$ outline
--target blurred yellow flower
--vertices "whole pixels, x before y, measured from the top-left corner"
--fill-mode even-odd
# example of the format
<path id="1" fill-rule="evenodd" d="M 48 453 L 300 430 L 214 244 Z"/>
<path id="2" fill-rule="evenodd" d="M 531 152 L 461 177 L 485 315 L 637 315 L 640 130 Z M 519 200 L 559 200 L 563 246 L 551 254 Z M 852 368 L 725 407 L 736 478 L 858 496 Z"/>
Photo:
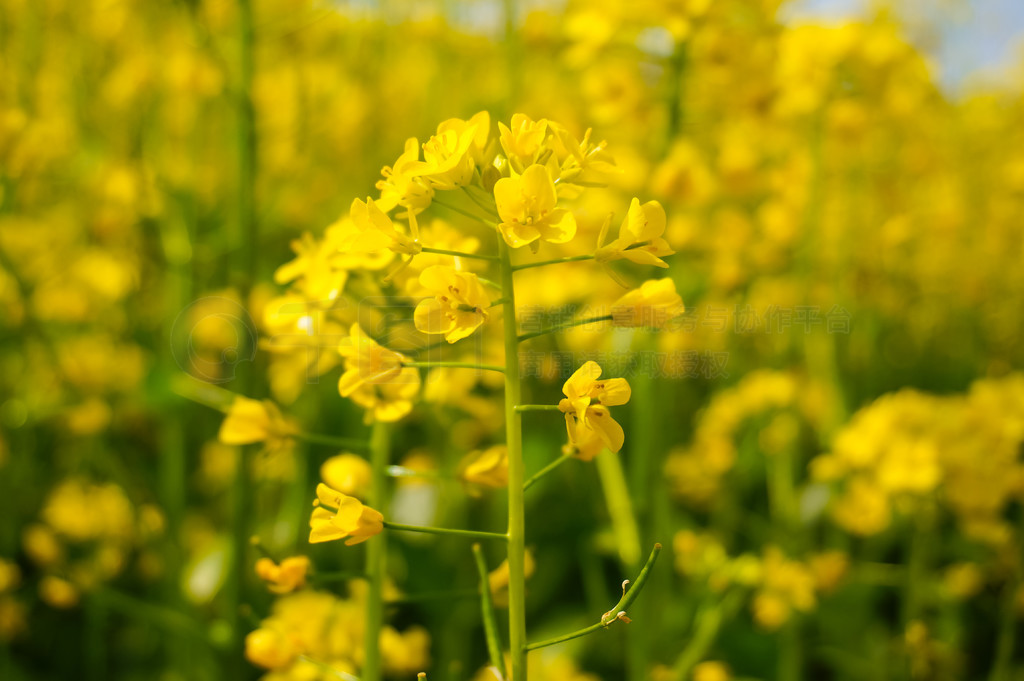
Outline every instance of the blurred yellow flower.
<path id="1" fill-rule="evenodd" d="M 577 228 L 575 219 L 571 212 L 556 206 L 557 199 L 554 183 L 547 169 L 540 165 L 533 165 L 525 169 L 522 175 L 499 179 L 494 186 L 494 195 L 501 222 L 498 227 L 507 244 L 514 249 L 541 240 L 553 243 L 565 243 L 573 238 Z"/>
<path id="2" fill-rule="evenodd" d="M 341 539 L 347 537 L 346 545 L 358 544 L 381 532 L 383 528 L 383 516 L 379 511 L 363 505 L 359 500 L 336 491 L 321 483 L 316 488 L 317 498 L 310 522 L 311 530 L 309 540 L 312 544 Z"/>
<path id="3" fill-rule="evenodd" d="M 265 441 L 270 449 L 277 449 L 287 444 L 299 430 L 294 422 L 285 418 L 275 404 L 269 401 L 261 401 L 237 396 L 228 411 L 227 415 L 222 423 L 217 437 L 221 443 L 231 445 L 250 444 Z"/>
<path id="4" fill-rule="evenodd" d="M 362 457 L 352 453 L 343 453 L 326 459 L 320 468 L 320 477 L 328 487 L 337 490 L 346 495 L 361 497 L 369 486 L 372 473 L 371 467 L 368 461 Z"/>
<path id="5" fill-rule="evenodd" d="M 685 308 L 672 279 L 646 280 L 640 287 L 627 293 L 612 305 L 611 311 L 613 325 L 619 327 L 635 327 L 662 328 L 669 322 L 685 312 Z"/>
<path id="6" fill-rule="evenodd" d="M 420 282 L 434 297 L 420 302 L 416 308 L 414 318 L 416 329 L 428 334 L 445 334 L 446 341 L 453 343 L 470 335 L 487 320 L 491 299 L 476 275 L 468 272 L 460 272 L 451 267 L 437 265 L 426 268 L 420 275 Z"/>
<path id="7" fill-rule="evenodd" d="M 266 583 L 268 588 L 272 593 L 281 594 L 289 593 L 305 586 L 307 574 L 311 566 L 309 558 L 305 556 L 293 556 L 285 558 L 280 564 L 275 563 L 272 559 L 265 557 L 258 559 L 255 565 L 255 571 L 258 577 Z"/>
<path id="8" fill-rule="evenodd" d="M 282 632 L 269 628 L 261 628 L 249 633 L 245 640 L 245 657 L 254 664 L 269 669 L 278 669 L 286 666 L 292 662 L 299 652 L 293 642 Z"/>
<path id="9" fill-rule="evenodd" d="M 358 324 L 353 324 L 348 338 L 344 339 L 339 346 L 339 352 L 345 360 L 345 371 L 339 381 L 339 391 L 342 397 L 348 397 L 365 384 L 384 384 L 402 377 L 403 362 L 407 360 L 403 355 L 384 348 L 364 332 Z"/>
<path id="10" fill-rule="evenodd" d="M 388 674 L 397 676 L 404 675 L 412 675 L 430 666 L 430 636 L 426 629 L 417 625 L 400 632 L 390 626 L 384 626 L 380 633 L 380 648 L 385 670 Z"/>
<path id="11" fill-rule="evenodd" d="M 40 598 L 50 606 L 59 609 L 69 609 L 77 605 L 80 599 L 80 590 L 74 585 L 65 579 L 51 575 L 47 575 L 40 580 L 38 587 Z"/>
<path id="12" fill-rule="evenodd" d="M 506 445 L 494 445 L 486 450 L 470 452 L 460 465 L 460 478 L 467 482 L 493 488 L 499 488 L 506 487 L 508 483 L 508 458 Z"/>
<path id="13" fill-rule="evenodd" d="M 598 380 L 603 370 L 596 362 L 588 361 L 577 370 L 563 385 L 563 393 L 567 396 L 560 401 L 558 406 L 565 416 L 570 443 L 585 442 L 594 432 L 612 452 L 618 452 L 624 443 L 624 434 L 622 428 L 611 416 L 607 407 L 625 404 L 630 398 L 630 387 L 625 379 L 621 378 Z"/>

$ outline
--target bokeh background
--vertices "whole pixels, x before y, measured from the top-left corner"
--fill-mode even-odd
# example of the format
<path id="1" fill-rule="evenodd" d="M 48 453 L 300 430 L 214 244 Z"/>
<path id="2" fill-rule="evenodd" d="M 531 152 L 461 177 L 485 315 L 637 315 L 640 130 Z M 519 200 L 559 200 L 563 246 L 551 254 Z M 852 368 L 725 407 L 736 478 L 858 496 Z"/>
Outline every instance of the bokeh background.
<path id="1" fill-rule="evenodd" d="M 566 464 L 529 491 L 528 540 L 536 566 L 527 586 L 530 637 L 545 637 L 596 621 L 656 540 L 666 545 L 660 564 L 630 614 L 634 623 L 542 651 L 531 660 L 531 676 L 541 680 L 1022 679 L 1024 361 L 1024 63 L 1015 48 L 1024 19 L 1020 2 L 782 2 L 778 0 L 335 2 L 240 0 L 2 0 L 0 14 L 0 671 L 1 679 L 329 679 L 358 677 L 360 626 L 359 548 L 307 544 L 309 502 L 334 445 L 287 438 L 242 448 L 218 441 L 218 430 L 234 394 L 271 400 L 307 433 L 364 438 L 363 410 L 337 394 L 340 358 L 328 347 L 271 344 L 300 321 L 280 306 L 297 292 L 275 274 L 305 232 L 317 237 L 373 187 L 409 137 L 428 138 L 442 120 L 488 111 L 495 122 L 521 112 L 605 140 L 621 171 L 573 204 L 582 237 L 555 256 L 589 253 L 607 213 L 622 217 L 631 197 L 662 202 L 668 216 L 669 270 L 688 310 L 679 323 L 651 332 L 582 328 L 532 344 L 527 391 L 538 403 L 557 400 L 565 373 L 596 352 L 633 385 L 633 400 L 615 413 L 627 432 L 623 452 Z M 491 528 L 504 524 L 504 492 L 459 481 L 465 455 L 501 440 L 500 385 L 446 374 L 428 383 L 411 417 L 393 434 L 394 464 L 424 476 L 395 479 L 392 514 L 408 522 Z M 391 541 L 385 660 L 390 679 L 472 680 L 487 660 L 471 553 L 463 539 L 403 536 Z M 522 276 L 523 324 L 550 322 L 613 301 L 623 290 L 598 267 L 584 262 Z M 310 556 L 320 578 L 296 594 L 271 595 L 252 570 L 261 553 Z M 309 653 L 254 665 L 243 639 L 270 617 Z M 528 417 L 524 451 L 528 474 L 555 458 L 566 436 L 557 419 Z M 458 244 L 459 215 L 438 213 L 431 233 Z M 350 323 L 362 300 L 357 287 L 332 324 Z M 624 270 L 633 286 L 651 274 Z"/>

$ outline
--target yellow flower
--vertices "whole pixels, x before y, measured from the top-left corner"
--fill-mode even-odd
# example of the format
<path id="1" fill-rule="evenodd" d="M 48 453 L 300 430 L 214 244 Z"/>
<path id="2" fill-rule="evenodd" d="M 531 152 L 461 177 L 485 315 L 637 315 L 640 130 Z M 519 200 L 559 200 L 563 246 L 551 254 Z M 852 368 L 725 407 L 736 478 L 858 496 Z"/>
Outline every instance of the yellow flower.
<path id="1" fill-rule="evenodd" d="M 235 398 L 219 430 L 218 438 L 221 443 L 232 445 L 248 444 L 265 441 L 270 445 L 282 445 L 297 432 L 296 426 L 282 415 L 276 405 L 269 401 L 259 401 L 240 396 Z"/>
<path id="2" fill-rule="evenodd" d="M 578 432 L 581 438 L 576 442 L 570 442 L 563 446 L 562 451 L 563 455 L 573 456 L 583 461 L 591 461 L 599 455 L 605 448 L 605 442 L 594 430 Z"/>
<path id="3" fill-rule="evenodd" d="M 21 574 L 20 569 L 16 563 L 6 561 L 0 557 L 0 595 L 8 591 L 12 591 L 19 585 L 21 578 Z"/>
<path id="4" fill-rule="evenodd" d="M 359 500 L 336 491 L 321 483 L 317 487 L 317 499 L 314 503 L 315 508 L 310 519 L 311 530 L 309 539 L 310 543 L 320 543 L 349 537 L 345 544 L 349 546 L 360 543 L 381 532 L 383 528 L 383 515 L 378 511 L 362 504 Z"/>
<path id="5" fill-rule="evenodd" d="M 633 198 L 625 220 L 621 224 L 618 238 L 603 246 L 604 230 L 599 239 L 599 246 L 595 258 L 602 263 L 620 259 L 626 259 L 638 264 L 653 265 L 665 268 L 669 266 L 660 258 L 675 253 L 663 237 L 666 225 L 665 211 L 657 201 L 650 201 L 641 205 L 637 198 Z"/>
<path id="6" fill-rule="evenodd" d="M 403 362 L 407 361 L 403 355 L 384 348 L 367 335 L 358 324 L 353 324 L 350 330 L 350 336 L 341 343 L 338 351 L 345 359 L 345 371 L 339 381 L 339 391 L 342 397 L 348 397 L 366 384 L 385 384 L 403 378 Z"/>
<path id="7" fill-rule="evenodd" d="M 382 192 L 378 204 L 382 210 L 389 211 L 397 205 L 406 208 L 409 215 L 420 213 L 430 205 L 435 191 L 419 177 L 426 171 L 426 164 L 419 160 L 419 142 L 415 137 L 406 140 L 404 152 L 396 161 L 392 167 L 385 166 L 382 170 L 383 179 L 376 183 L 376 188 Z"/>
<path id="8" fill-rule="evenodd" d="M 565 416 L 570 443 L 575 444 L 586 441 L 595 433 L 611 451 L 618 452 L 624 444 L 624 434 L 622 428 L 611 416 L 607 407 L 625 404 L 629 400 L 631 392 L 627 381 L 621 378 L 598 380 L 602 372 L 601 368 L 596 362 L 588 361 L 577 370 L 564 384 L 563 392 L 566 396 L 558 405 Z"/>
<path id="9" fill-rule="evenodd" d="M 730 672 L 728 666 L 721 662 L 715 661 L 705 661 L 695 666 L 693 670 L 693 681 L 729 681 L 732 677 Z"/>
<path id="10" fill-rule="evenodd" d="M 508 483 L 508 457 L 506 445 L 496 445 L 482 451 L 475 451 L 468 454 L 462 462 L 460 477 L 467 482 L 473 483 L 487 487 L 498 488 L 506 487 Z"/>
<path id="11" fill-rule="evenodd" d="M 620 298 L 612 307 L 613 325 L 619 327 L 637 327 L 660 328 L 683 313 L 685 308 L 672 279 L 646 280 L 639 288 L 629 292 Z"/>
<path id="12" fill-rule="evenodd" d="M 445 334 L 446 341 L 453 343 L 470 335 L 487 319 L 491 299 L 475 273 L 459 272 L 449 266 L 429 266 L 420 274 L 420 283 L 436 297 L 420 302 L 415 311 L 414 319 L 416 328 L 424 334 Z"/>
<path id="13" fill-rule="evenodd" d="M 499 228 L 507 244 L 514 249 L 532 243 L 539 239 L 553 243 L 564 243 L 572 239 L 576 232 L 576 221 L 571 212 L 555 206 L 557 200 L 554 183 L 547 169 L 540 165 L 531 165 L 522 175 L 499 179 L 494 187 L 494 196 L 501 221 Z"/>
<path id="14" fill-rule="evenodd" d="M 323 481 L 330 487 L 350 496 L 358 496 L 369 487 L 372 471 L 369 463 L 363 457 L 349 453 L 342 453 L 326 460 L 320 467 L 320 475 Z"/>
<path id="15" fill-rule="evenodd" d="M 490 118 L 488 112 L 480 112 L 467 121 L 453 118 L 439 124 L 436 135 L 432 136 L 423 146 L 425 163 L 422 178 L 436 189 L 451 190 L 470 184 L 473 178 L 477 159 L 482 159 L 482 152 L 489 136 Z"/>
<path id="16" fill-rule="evenodd" d="M 245 657 L 254 664 L 269 669 L 278 669 L 288 666 L 295 658 L 299 652 L 293 642 L 282 632 L 269 628 L 261 628 L 249 633 L 245 640 Z"/>
<path id="17" fill-rule="evenodd" d="M 49 574 L 40 581 L 38 587 L 40 598 L 50 606 L 59 609 L 69 609 L 77 605 L 80 599 L 80 591 L 75 585 L 64 579 Z"/>
<path id="18" fill-rule="evenodd" d="M 416 219 L 410 219 L 410 226 L 414 234 L 410 237 L 398 231 L 389 216 L 376 205 L 373 199 L 368 197 L 366 201 L 355 199 L 350 207 L 350 216 L 355 229 L 345 247 L 354 252 L 370 253 L 388 249 L 395 253 L 415 255 L 421 252 L 422 248 L 416 239 Z"/>
<path id="19" fill-rule="evenodd" d="M 347 397 L 366 410 L 366 423 L 375 421 L 386 422 L 395 422 L 405 417 L 413 408 L 413 400 L 419 392 L 421 381 L 418 369 L 405 367 L 392 382 L 380 384 L 365 383 Z"/>
<path id="20" fill-rule="evenodd" d="M 284 559 L 279 565 L 269 558 L 260 558 L 255 565 L 255 571 L 258 577 L 267 583 L 268 588 L 272 593 L 281 594 L 289 593 L 305 586 L 307 574 L 310 568 L 310 559 L 305 556 L 292 556 Z"/>
<path id="21" fill-rule="evenodd" d="M 392 676 L 411 675 L 430 666 L 430 636 L 425 628 L 418 626 L 413 626 L 403 632 L 399 632 L 390 626 L 384 626 L 380 632 L 379 644 L 385 670 Z"/>
<path id="22" fill-rule="evenodd" d="M 500 143 L 509 161 L 514 169 L 519 172 L 534 163 L 542 149 L 548 130 L 548 123 L 544 119 L 534 122 L 529 116 L 520 113 L 512 116 L 510 128 L 502 123 L 498 122 Z"/>

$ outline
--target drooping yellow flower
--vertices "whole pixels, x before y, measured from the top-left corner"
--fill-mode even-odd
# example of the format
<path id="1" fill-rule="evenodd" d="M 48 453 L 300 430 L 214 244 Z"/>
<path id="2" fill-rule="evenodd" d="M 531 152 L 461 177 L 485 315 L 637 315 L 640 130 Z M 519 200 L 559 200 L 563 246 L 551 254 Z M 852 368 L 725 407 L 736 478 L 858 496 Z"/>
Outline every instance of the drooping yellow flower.
<path id="1" fill-rule="evenodd" d="M 283 559 L 279 565 L 271 559 L 266 557 L 260 558 L 255 565 L 255 571 L 258 577 L 266 583 L 268 588 L 272 593 L 281 594 L 289 593 L 305 586 L 307 574 L 310 568 L 310 559 L 305 556 L 294 556 Z"/>
<path id="2" fill-rule="evenodd" d="M 656 201 L 651 201 L 641 204 L 637 198 L 633 198 L 626 217 L 621 225 L 618 238 L 607 244 L 603 244 L 604 232 L 599 240 L 599 247 L 595 255 L 598 261 L 604 263 L 620 259 L 626 259 L 638 264 L 651 265 L 665 268 L 669 267 L 661 258 L 675 253 L 663 237 L 666 226 L 666 216 L 663 207 Z"/>
<path id="3" fill-rule="evenodd" d="M 491 299 L 476 275 L 468 272 L 460 272 L 449 266 L 430 266 L 420 274 L 420 282 L 434 297 L 420 302 L 415 311 L 414 319 L 417 330 L 429 334 L 445 334 L 446 341 L 453 343 L 470 335 L 487 319 Z"/>
<path id="4" fill-rule="evenodd" d="M 500 488 L 508 486 L 508 457 L 506 445 L 495 445 L 485 450 L 470 452 L 462 461 L 460 477 L 467 482 L 493 488 Z"/>
<path id="5" fill-rule="evenodd" d="M 376 183 L 376 187 L 381 193 L 378 205 L 383 211 L 389 211 L 396 206 L 401 206 L 407 209 L 409 215 L 414 215 L 423 211 L 430 205 L 434 194 L 434 189 L 421 179 L 427 165 L 419 159 L 419 141 L 415 138 L 408 138 L 405 144 L 404 152 L 391 167 L 385 166 L 382 170 L 383 179 Z"/>
<path id="6" fill-rule="evenodd" d="M 410 225 L 413 231 L 412 237 L 398 231 L 389 216 L 378 207 L 372 198 L 368 197 L 365 202 L 359 199 L 353 200 L 350 211 L 352 223 L 357 231 L 352 234 L 347 247 L 354 252 L 372 253 L 387 249 L 395 253 L 415 255 L 421 252 L 422 247 L 416 240 L 416 222 L 412 218 Z"/>
<path id="7" fill-rule="evenodd" d="M 225 419 L 222 423 L 218 435 L 219 441 L 225 444 L 236 445 L 266 442 L 272 448 L 283 445 L 298 431 L 294 423 L 284 417 L 276 405 L 269 401 L 260 401 L 238 396 L 232 404 Z"/>
<path id="8" fill-rule="evenodd" d="M 661 328 L 684 312 L 685 308 L 672 279 L 647 280 L 638 288 L 626 294 L 613 304 L 611 309 L 613 325 L 619 327 L 636 327 Z"/>
<path id="9" fill-rule="evenodd" d="M 564 384 L 563 392 L 566 396 L 558 405 L 565 416 L 570 443 L 586 442 L 594 432 L 611 451 L 618 452 L 624 444 L 624 434 L 622 428 L 611 416 L 608 407 L 625 404 L 629 400 L 631 393 L 630 387 L 625 379 L 621 378 L 598 380 L 602 372 L 601 368 L 596 362 L 588 361 L 577 370 Z"/>
<path id="10" fill-rule="evenodd" d="M 339 347 L 339 353 L 345 358 L 345 371 L 339 381 L 339 391 L 342 397 L 349 397 L 365 384 L 385 384 L 403 376 L 403 364 L 406 360 L 405 356 L 387 349 L 377 343 L 363 331 L 358 324 L 352 324 L 349 337 L 343 340 Z"/>
<path id="11" fill-rule="evenodd" d="M 507 244 L 514 249 L 541 240 L 553 243 L 564 243 L 572 239 L 576 232 L 577 225 L 572 213 L 556 206 L 557 198 L 554 184 L 549 172 L 543 165 L 532 165 L 525 170 L 522 175 L 499 179 L 494 187 L 494 196 L 501 221 L 499 228 Z"/>
<path id="12" fill-rule="evenodd" d="M 323 481 L 330 487 L 350 496 L 362 496 L 370 485 L 372 470 L 369 463 L 363 457 L 349 453 L 342 453 L 326 460 L 320 467 L 320 475 Z"/>
<path id="13" fill-rule="evenodd" d="M 349 537 L 345 543 L 349 546 L 360 543 L 381 532 L 383 528 L 383 515 L 378 511 L 362 504 L 359 500 L 341 493 L 321 483 L 316 487 L 317 498 L 310 522 L 311 531 L 309 539 L 310 543 L 320 543 Z"/>

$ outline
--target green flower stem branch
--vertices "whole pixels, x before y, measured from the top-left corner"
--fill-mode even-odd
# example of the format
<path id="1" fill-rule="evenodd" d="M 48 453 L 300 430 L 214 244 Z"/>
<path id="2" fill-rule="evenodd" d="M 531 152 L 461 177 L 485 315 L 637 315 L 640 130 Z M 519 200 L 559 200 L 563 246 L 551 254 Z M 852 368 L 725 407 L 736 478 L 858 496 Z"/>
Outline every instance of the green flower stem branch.
<path id="1" fill-rule="evenodd" d="M 517 271 L 556 264 L 560 264 L 564 263 L 591 260 L 595 258 L 595 255 L 587 255 L 571 256 L 555 259 L 530 263 L 525 263 L 512 267 L 513 271 Z"/>
<path id="2" fill-rule="evenodd" d="M 520 412 L 545 411 L 561 411 L 557 405 L 515 405 L 515 411 Z"/>
<path id="3" fill-rule="evenodd" d="M 723 622 L 734 616 L 742 603 L 744 594 L 742 590 L 733 590 L 717 601 L 701 608 L 696 614 L 694 623 L 695 629 L 689 641 L 678 657 L 672 668 L 672 677 L 678 681 L 689 679 L 693 668 L 704 659 L 717 637 Z"/>
<path id="4" fill-rule="evenodd" d="M 610 314 L 601 316 L 572 321 L 545 329 L 520 335 L 519 340 L 520 342 L 545 335 L 553 333 L 566 329 L 594 323 L 599 323 L 613 320 L 613 315 Z"/>
<path id="5" fill-rule="evenodd" d="M 381 656 L 378 636 L 383 624 L 383 584 L 386 567 L 386 554 L 387 550 L 386 535 L 382 535 L 367 543 L 365 570 L 368 583 L 368 591 L 365 615 L 364 658 L 361 681 L 379 681 L 382 676 Z M 389 434 L 386 424 L 378 421 L 373 424 L 370 443 L 370 462 L 372 472 L 367 502 L 378 509 L 384 509 L 386 502 L 386 471 L 389 461 Z"/>
<path id="6" fill-rule="evenodd" d="M 656 543 L 636 580 L 623 594 L 618 603 L 601 617 L 597 623 L 570 633 L 538 642 L 528 644 L 525 649 L 533 650 L 557 644 L 587 635 L 608 627 L 617 620 L 622 619 L 629 607 L 639 595 L 645 584 L 662 549 L 661 543 Z"/>
<path id="7" fill-rule="evenodd" d="M 491 371 L 503 373 L 507 370 L 503 367 L 491 365 L 484 365 L 460 362 L 434 361 L 417 362 L 416 361 L 403 362 L 403 366 L 409 367 L 430 369 L 431 368 L 454 368 L 473 369 L 485 371 Z"/>
<path id="8" fill-rule="evenodd" d="M 479 594 L 486 641 L 491 664 L 498 670 L 501 678 L 506 678 L 504 659 L 498 631 L 497 618 L 490 588 L 488 571 L 481 545 L 477 542 L 472 548 L 479 577 Z"/>
<path id="9" fill-rule="evenodd" d="M 478 254 L 426 247 L 422 247 L 422 252 L 442 255 L 446 255 L 471 259 L 476 259 L 492 261 L 497 261 L 499 257 L 492 255 Z"/>
<path id="10" fill-rule="evenodd" d="M 572 455 L 561 455 L 556 459 L 526 480 L 523 486 L 524 491 L 529 488 L 541 479 L 564 464 L 567 461 L 574 458 Z"/>
<path id="11" fill-rule="evenodd" d="M 475 221 L 483 223 L 491 227 L 496 227 L 497 223 L 493 221 L 488 217 L 483 217 L 476 215 L 457 206 L 441 201 L 435 196 L 432 200 L 432 204 L 435 204 L 454 212 L 458 213 Z"/>
<path id="12" fill-rule="evenodd" d="M 434 527 L 430 526 L 415 526 L 391 522 L 392 521 L 384 521 L 383 526 L 388 529 L 396 531 L 403 531 L 439 535 L 447 535 L 481 539 L 501 540 L 504 541 L 508 539 L 507 535 L 494 532 L 480 531 Z"/>
<path id="13" fill-rule="evenodd" d="M 506 300 L 503 306 L 505 373 L 504 412 L 508 461 L 508 507 L 509 629 L 511 678 L 517 681 L 527 681 L 525 587 L 525 532 L 524 465 L 522 450 L 522 418 L 516 407 L 520 402 L 521 388 L 519 372 L 519 339 L 517 333 L 514 281 L 510 250 L 503 239 L 499 239 L 501 280 L 501 286 Z"/>

